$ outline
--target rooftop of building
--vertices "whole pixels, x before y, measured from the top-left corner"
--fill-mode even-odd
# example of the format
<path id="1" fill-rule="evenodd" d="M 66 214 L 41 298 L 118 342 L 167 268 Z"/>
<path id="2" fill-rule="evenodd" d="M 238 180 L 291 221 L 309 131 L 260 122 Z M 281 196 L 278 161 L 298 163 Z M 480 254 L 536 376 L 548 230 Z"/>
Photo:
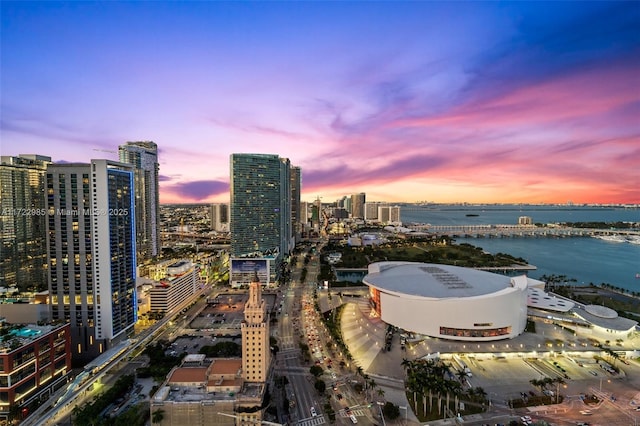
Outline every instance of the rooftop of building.
<path id="1" fill-rule="evenodd" d="M 265 389 L 265 383 L 245 382 L 242 388 L 241 396 L 247 398 L 256 398 L 260 397 L 263 393 Z"/>
<path id="2" fill-rule="evenodd" d="M 220 358 L 214 360 L 211 367 L 210 374 L 213 375 L 236 375 L 242 367 L 242 358 L 230 358 L 226 359 Z"/>
<path id="3" fill-rule="evenodd" d="M 191 263 L 191 262 L 187 260 L 180 260 L 178 261 L 173 263 L 168 267 L 175 268 L 180 268 L 184 266 L 192 264 Z"/>
<path id="4" fill-rule="evenodd" d="M 235 392 L 208 392 L 204 386 L 199 387 L 179 385 L 174 384 L 161 387 L 152 399 L 155 401 L 186 402 L 217 401 L 233 401 L 237 399 Z"/>
<path id="5" fill-rule="evenodd" d="M 204 354 L 188 354 L 183 358 L 183 363 L 190 362 L 202 362 L 206 359 L 206 355 Z"/>
<path id="6" fill-rule="evenodd" d="M 363 282 L 382 291 L 402 295 L 430 298 L 456 298 L 480 296 L 497 292 L 514 287 L 514 281 L 520 281 L 518 277 L 510 277 L 479 270 L 448 265 L 411 262 L 392 262 L 378 262 L 369 265 L 369 273 L 364 277 Z"/>
<path id="7" fill-rule="evenodd" d="M 603 306 L 593 305 L 588 305 L 583 308 L 581 307 L 577 307 L 573 310 L 577 316 L 596 326 L 619 332 L 630 331 L 636 327 L 638 323 L 637 321 L 623 317 L 618 316 L 616 312 Z"/>
<path id="8" fill-rule="evenodd" d="M 193 385 L 193 383 L 199 383 L 198 381 L 178 383 L 168 383 L 161 387 L 153 397 L 153 401 L 158 402 L 164 401 L 175 402 L 212 402 L 221 401 L 225 402 L 242 401 L 261 400 L 266 388 L 264 383 L 243 383 L 241 379 L 233 379 L 220 382 L 207 383 L 206 385 Z M 216 386 L 240 390 L 209 391 L 206 386 Z"/>
<path id="9" fill-rule="evenodd" d="M 223 379 L 217 379 L 213 378 L 208 381 L 207 384 L 208 387 L 212 387 L 233 388 L 238 388 L 238 389 L 242 386 L 243 382 L 243 378 Z"/>
<path id="10" fill-rule="evenodd" d="M 168 379 L 168 383 L 172 385 L 177 385 L 182 383 L 186 384 L 195 383 L 200 383 L 204 384 L 207 380 L 207 373 L 208 367 L 178 367 L 173 370 L 170 374 Z"/>
<path id="11" fill-rule="evenodd" d="M 0 328 L 0 353 L 7 353 L 41 338 L 56 329 L 61 327 L 61 325 L 38 325 L 30 324 L 26 325 L 10 324 L 2 324 Z M 0 323 L 4 321 L 4 319 L 0 319 Z"/>
<path id="12" fill-rule="evenodd" d="M 530 307 L 559 312 L 567 312 L 574 308 L 575 303 L 563 298 L 560 298 L 545 292 L 538 288 L 530 288 L 528 290 L 528 294 L 527 305 Z"/>

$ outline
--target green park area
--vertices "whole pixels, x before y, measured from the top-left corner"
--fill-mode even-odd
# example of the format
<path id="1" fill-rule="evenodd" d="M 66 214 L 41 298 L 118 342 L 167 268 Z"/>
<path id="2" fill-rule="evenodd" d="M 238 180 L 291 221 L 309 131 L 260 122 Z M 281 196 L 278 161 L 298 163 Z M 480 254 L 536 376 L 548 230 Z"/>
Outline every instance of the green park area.
<path id="1" fill-rule="evenodd" d="M 466 244 L 455 244 L 450 238 L 442 238 L 436 239 L 405 240 L 401 239 L 388 240 L 382 244 L 362 246 L 351 246 L 338 242 L 331 242 L 324 247 L 321 256 L 321 272 L 318 280 L 328 280 L 333 287 L 337 284 L 333 268 L 359 268 L 366 269 L 370 263 L 385 261 L 405 261 L 444 264 L 465 267 L 477 268 L 482 267 L 507 268 L 527 265 L 527 260 L 503 253 L 489 254 L 481 248 Z M 339 262 L 334 265 L 329 265 L 326 260 L 326 256 L 331 253 L 340 253 L 341 257 Z"/>

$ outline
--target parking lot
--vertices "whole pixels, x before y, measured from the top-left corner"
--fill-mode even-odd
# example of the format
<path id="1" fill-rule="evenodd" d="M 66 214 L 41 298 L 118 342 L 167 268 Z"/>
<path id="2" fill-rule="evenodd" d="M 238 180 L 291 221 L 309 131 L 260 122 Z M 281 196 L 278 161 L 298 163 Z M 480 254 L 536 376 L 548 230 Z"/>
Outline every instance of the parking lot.
<path id="1" fill-rule="evenodd" d="M 197 335 L 185 335 L 179 336 L 174 340 L 166 351 L 167 355 L 176 356 L 183 353 L 192 354 L 198 354 L 201 348 L 205 346 L 211 346 L 224 341 L 231 341 L 240 344 L 241 340 L 239 332 L 237 336 L 221 337 Z"/>
<path id="2" fill-rule="evenodd" d="M 217 332 L 224 329 L 240 329 L 240 325 L 244 317 L 244 307 L 248 299 L 248 293 L 237 293 L 222 293 L 215 297 L 214 302 L 207 305 L 190 323 L 189 327 L 194 330 Z M 270 293 L 263 293 L 263 298 L 266 303 L 268 312 L 271 312 L 276 302 L 276 294 Z"/>

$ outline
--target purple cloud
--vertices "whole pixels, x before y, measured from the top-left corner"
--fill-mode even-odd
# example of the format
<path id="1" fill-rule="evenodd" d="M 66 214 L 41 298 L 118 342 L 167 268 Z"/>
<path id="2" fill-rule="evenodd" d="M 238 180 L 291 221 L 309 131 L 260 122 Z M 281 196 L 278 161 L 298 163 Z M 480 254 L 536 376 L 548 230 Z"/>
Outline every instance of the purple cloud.
<path id="1" fill-rule="evenodd" d="M 185 199 L 193 201 L 199 201 L 211 197 L 226 193 L 229 191 L 229 183 L 227 182 L 211 180 L 200 180 L 196 181 L 193 181 L 177 183 L 171 186 L 166 188 L 168 191 L 181 199 Z"/>

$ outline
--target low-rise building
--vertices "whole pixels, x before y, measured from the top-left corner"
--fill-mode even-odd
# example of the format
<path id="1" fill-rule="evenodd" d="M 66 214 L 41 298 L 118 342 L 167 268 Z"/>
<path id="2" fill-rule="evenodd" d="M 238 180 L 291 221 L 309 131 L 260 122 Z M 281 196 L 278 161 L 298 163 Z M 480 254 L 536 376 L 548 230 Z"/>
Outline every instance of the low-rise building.
<path id="1" fill-rule="evenodd" d="M 187 299 L 197 292 L 201 283 L 199 277 L 199 267 L 186 259 L 171 263 L 164 268 L 164 276 L 155 283 L 149 291 L 150 299 L 150 311 L 155 312 L 169 312 L 181 304 Z"/>
<path id="2" fill-rule="evenodd" d="M 188 355 L 180 366 L 173 369 L 169 374 L 167 380 L 150 401 L 151 419 L 155 419 L 159 426 L 196 424 L 201 425 L 216 425 L 259 424 L 262 419 L 262 403 L 266 388 L 265 383 L 252 383 L 244 382 L 241 373 L 242 360 L 238 358 L 206 360 L 204 355 Z"/>
<path id="3" fill-rule="evenodd" d="M 7 418 L 18 410 L 22 417 L 26 416 L 38 406 L 41 400 L 47 400 L 54 390 L 64 385 L 71 370 L 71 341 L 70 324 L 44 325 L 10 325 L 3 322 L 0 328 L 0 418 Z"/>

